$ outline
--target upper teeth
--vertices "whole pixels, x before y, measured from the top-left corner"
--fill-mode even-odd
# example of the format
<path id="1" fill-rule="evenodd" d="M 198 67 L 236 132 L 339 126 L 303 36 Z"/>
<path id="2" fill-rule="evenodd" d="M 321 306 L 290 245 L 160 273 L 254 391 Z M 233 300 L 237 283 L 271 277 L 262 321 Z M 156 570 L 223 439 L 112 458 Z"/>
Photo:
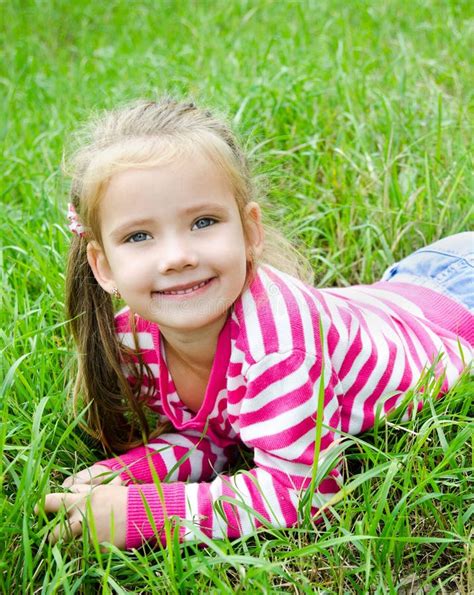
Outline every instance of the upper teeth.
<path id="1" fill-rule="evenodd" d="M 177 295 L 186 294 L 190 293 L 203 286 L 207 283 L 207 280 L 196 285 L 186 289 L 176 290 L 168 290 L 160 291 L 159 293 L 163 294 L 172 295 Z"/>

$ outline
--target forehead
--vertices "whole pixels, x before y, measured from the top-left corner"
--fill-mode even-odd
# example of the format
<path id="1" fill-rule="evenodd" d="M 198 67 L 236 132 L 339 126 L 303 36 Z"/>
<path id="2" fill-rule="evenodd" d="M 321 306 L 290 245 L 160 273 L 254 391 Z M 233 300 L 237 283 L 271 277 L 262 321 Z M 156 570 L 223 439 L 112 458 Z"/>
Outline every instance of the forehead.
<path id="1" fill-rule="evenodd" d="M 116 173 L 110 178 L 99 205 L 99 217 L 102 228 L 109 227 L 109 223 L 116 222 L 117 218 L 123 218 L 139 210 L 152 214 L 164 211 L 170 216 L 201 202 L 217 202 L 230 211 L 239 211 L 229 178 L 222 169 L 205 156 L 196 155 L 181 157 L 168 163 L 150 167 L 125 169 Z"/>

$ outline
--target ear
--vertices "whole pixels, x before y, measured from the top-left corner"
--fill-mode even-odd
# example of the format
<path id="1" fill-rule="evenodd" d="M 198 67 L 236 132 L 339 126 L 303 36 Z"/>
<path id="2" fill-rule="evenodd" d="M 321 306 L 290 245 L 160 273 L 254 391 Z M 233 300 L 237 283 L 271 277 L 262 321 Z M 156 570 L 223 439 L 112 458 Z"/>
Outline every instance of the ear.
<path id="1" fill-rule="evenodd" d="M 90 241 L 87 246 L 87 259 L 95 278 L 100 286 L 108 293 L 112 293 L 115 286 L 115 283 L 112 277 L 112 273 L 103 248 L 95 241 Z"/>
<path id="2" fill-rule="evenodd" d="M 254 256 L 259 257 L 263 251 L 264 231 L 261 219 L 261 210 L 259 204 L 255 202 L 251 202 L 246 205 L 244 214 L 245 218 L 245 225 L 247 234 L 248 244 L 249 244 L 247 250 L 252 251 Z"/>

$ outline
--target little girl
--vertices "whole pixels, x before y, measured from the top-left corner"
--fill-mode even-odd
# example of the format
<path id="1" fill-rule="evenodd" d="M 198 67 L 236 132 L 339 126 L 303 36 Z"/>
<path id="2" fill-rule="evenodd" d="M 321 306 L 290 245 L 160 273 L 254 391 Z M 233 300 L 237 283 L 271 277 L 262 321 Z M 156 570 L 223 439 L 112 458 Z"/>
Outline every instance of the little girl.
<path id="1" fill-rule="evenodd" d="M 191 105 L 168 100 L 157 103 L 140 102 L 111 113 L 92 125 L 89 138 L 75 158 L 69 218 L 74 234 L 70 251 L 67 288 L 67 308 L 80 360 L 75 394 L 86 408 L 88 428 L 114 456 L 65 480 L 67 491 L 46 496 L 44 510 L 50 513 L 66 508 L 69 530 L 54 529 L 51 540 L 81 536 L 83 519 L 101 541 L 110 541 L 122 548 L 135 548 L 148 541 L 165 543 L 176 527 L 182 540 L 242 536 L 263 525 L 290 527 L 298 523 L 303 495 L 311 488 L 313 515 L 341 489 L 341 437 L 369 430 L 377 418 L 395 409 L 421 381 L 438 380 L 442 394 L 451 388 L 470 361 L 474 337 L 473 234 L 466 233 L 442 240 L 393 265 L 380 282 L 342 289 L 314 289 L 303 281 L 294 254 L 282 236 L 264 229 L 245 159 L 230 129 L 210 113 Z M 223 474 L 242 445 L 253 451 L 254 468 L 231 475 Z M 114 315 L 112 297 L 122 299 L 127 306 Z"/>

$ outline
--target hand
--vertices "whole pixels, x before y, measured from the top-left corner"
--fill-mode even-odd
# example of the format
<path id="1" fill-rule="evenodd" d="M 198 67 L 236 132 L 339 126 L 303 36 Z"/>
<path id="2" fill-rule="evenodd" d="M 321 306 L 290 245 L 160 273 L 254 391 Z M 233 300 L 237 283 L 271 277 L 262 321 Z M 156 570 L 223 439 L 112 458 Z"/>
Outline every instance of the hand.
<path id="1" fill-rule="evenodd" d="M 91 465 L 92 466 L 82 470 L 76 474 L 66 478 L 62 485 L 63 487 L 70 488 L 73 486 L 78 484 L 83 485 L 97 485 L 106 483 L 109 485 L 124 485 L 119 475 L 112 471 L 104 465 L 98 464 Z"/>
<path id="2" fill-rule="evenodd" d="M 47 513 L 56 513 L 64 509 L 67 516 L 67 524 L 57 524 L 49 536 L 50 543 L 56 543 L 59 539 L 68 541 L 83 535 L 83 522 L 87 525 L 90 537 L 95 535 L 99 543 L 106 542 L 112 543 L 120 549 L 125 549 L 126 541 L 126 524 L 128 488 L 124 486 L 110 485 L 100 485 L 93 487 L 83 484 L 74 484 L 69 493 L 52 493 L 46 496 L 43 509 Z M 35 508 L 35 514 L 40 513 L 38 504 Z"/>

